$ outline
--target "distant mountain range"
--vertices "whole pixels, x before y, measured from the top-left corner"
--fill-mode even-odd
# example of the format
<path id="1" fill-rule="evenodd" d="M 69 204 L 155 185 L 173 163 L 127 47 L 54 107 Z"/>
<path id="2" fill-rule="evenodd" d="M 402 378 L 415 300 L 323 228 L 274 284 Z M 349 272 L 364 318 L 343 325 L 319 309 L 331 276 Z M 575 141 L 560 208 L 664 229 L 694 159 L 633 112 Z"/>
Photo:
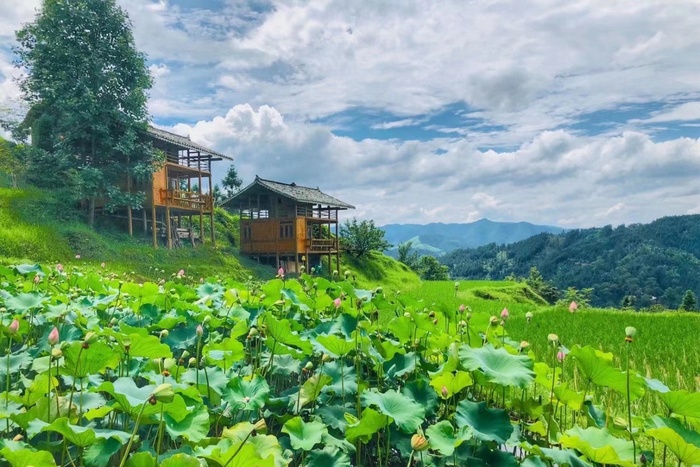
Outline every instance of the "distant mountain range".
<path id="1" fill-rule="evenodd" d="M 458 249 L 441 257 L 440 261 L 449 267 L 451 276 L 472 279 L 502 279 L 510 275 L 527 278 L 531 267 L 537 267 L 544 278 L 561 290 L 568 287 L 593 288 L 592 304 L 599 306 L 620 306 L 626 296 L 636 307 L 648 307 L 657 303 L 672 308 L 678 307 L 687 289 L 700 296 L 700 214 L 660 218 L 648 224 L 636 224 L 572 230 L 558 235 L 540 234 L 506 246 L 488 245 L 473 249 Z"/>
<path id="2" fill-rule="evenodd" d="M 398 244 L 408 241 L 413 241 L 413 249 L 422 255 L 441 256 L 456 249 L 467 248 L 473 248 L 494 243 L 499 245 L 517 242 L 541 233 L 550 233 L 557 234 L 563 232 L 567 229 L 553 226 L 537 225 L 525 222 L 498 222 L 482 219 L 472 223 L 454 223 L 446 224 L 442 223 L 420 224 L 389 224 L 381 227 L 385 232 L 385 239 L 394 246 L 387 253 L 392 256 L 397 256 Z"/>

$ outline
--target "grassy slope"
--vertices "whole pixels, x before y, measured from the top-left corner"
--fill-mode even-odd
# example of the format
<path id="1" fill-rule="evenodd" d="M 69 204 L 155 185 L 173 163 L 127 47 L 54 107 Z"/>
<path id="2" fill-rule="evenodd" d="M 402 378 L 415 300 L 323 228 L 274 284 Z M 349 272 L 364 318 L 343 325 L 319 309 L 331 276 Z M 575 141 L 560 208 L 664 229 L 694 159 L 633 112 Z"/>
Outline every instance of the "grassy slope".
<path id="1" fill-rule="evenodd" d="M 230 231 L 238 225 L 233 217 L 223 212 L 217 213 L 216 224 L 218 243 L 216 249 L 208 245 L 194 249 L 187 247 L 170 250 L 163 248 L 153 249 L 149 239 L 136 236 L 132 238 L 120 231 L 105 229 L 94 231 L 80 221 L 79 214 L 65 205 L 53 194 L 37 190 L 17 190 L 0 188 L 0 262 L 7 263 L 29 262 L 58 263 L 96 267 L 103 262 L 107 263 L 111 271 L 130 274 L 142 278 L 155 279 L 164 275 L 158 270 L 165 270 L 166 276 L 182 269 L 190 276 L 202 276 L 225 275 L 239 279 L 246 279 L 251 273 L 264 279 L 274 274 L 271 268 L 261 267 L 254 262 L 238 256 L 237 251 L 227 237 L 236 235 Z M 80 261 L 74 258 L 80 254 Z"/>

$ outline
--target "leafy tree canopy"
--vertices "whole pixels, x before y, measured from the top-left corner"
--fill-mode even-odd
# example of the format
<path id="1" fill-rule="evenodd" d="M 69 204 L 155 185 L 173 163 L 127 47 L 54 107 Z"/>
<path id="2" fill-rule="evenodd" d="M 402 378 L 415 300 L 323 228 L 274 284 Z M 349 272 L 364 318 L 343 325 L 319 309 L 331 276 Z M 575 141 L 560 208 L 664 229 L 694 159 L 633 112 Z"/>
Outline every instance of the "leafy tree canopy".
<path id="1" fill-rule="evenodd" d="M 122 185 L 125 173 L 132 179 L 146 179 L 152 174 L 158 155 L 141 137 L 148 121 L 146 92 L 153 84 L 145 62 L 145 56 L 136 49 L 128 16 L 113 0 L 44 0 L 42 8 L 33 22 L 26 24 L 16 34 L 19 45 L 15 49 L 19 65 L 27 72 L 19 82 L 23 97 L 31 109 L 17 133 L 20 137 L 31 128 L 34 144 L 48 153 L 50 157 L 72 168 L 59 176 L 72 183 L 79 197 L 90 200 L 93 208 L 96 197 L 105 197 L 114 203 L 132 206 L 140 204 L 141 194 L 125 192 Z"/>
<path id="2" fill-rule="evenodd" d="M 358 221 L 355 217 L 351 220 L 347 220 L 340 228 L 340 235 L 342 243 L 349 253 L 357 257 L 361 257 L 371 251 L 384 251 L 392 246 L 384 239 L 385 231 L 375 226 L 374 220 L 368 220 Z"/>

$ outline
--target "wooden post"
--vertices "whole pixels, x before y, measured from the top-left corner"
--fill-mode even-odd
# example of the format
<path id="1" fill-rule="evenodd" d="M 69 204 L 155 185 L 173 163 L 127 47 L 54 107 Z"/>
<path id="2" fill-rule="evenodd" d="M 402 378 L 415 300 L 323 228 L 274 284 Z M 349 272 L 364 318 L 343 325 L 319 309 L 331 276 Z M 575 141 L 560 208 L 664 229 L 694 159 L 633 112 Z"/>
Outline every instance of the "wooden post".
<path id="1" fill-rule="evenodd" d="M 153 200 L 152 209 L 152 235 L 154 249 L 158 247 L 157 234 L 157 227 L 156 210 L 155 199 Z"/>
<path id="2" fill-rule="evenodd" d="M 212 184 L 212 176 L 210 171 L 209 176 L 209 194 L 211 203 L 210 210 L 210 220 L 211 238 L 212 246 L 214 247 L 216 246 L 215 239 L 214 216 L 214 204 Z"/>
<path id="3" fill-rule="evenodd" d="M 198 180 L 198 187 L 200 199 L 199 210 L 200 239 L 204 245 L 204 236 L 203 215 L 203 204 L 201 203 L 203 190 L 202 184 L 201 161 L 201 154 L 197 153 Z"/>
<path id="4" fill-rule="evenodd" d="M 144 235 L 147 235 L 147 213 L 145 207 L 144 208 L 143 206 L 142 211 L 143 231 Z"/>
<path id="5" fill-rule="evenodd" d="M 166 203 L 166 210 L 165 219 L 166 227 L 167 247 L 168 249 L 172 249 L 172 230 L 171 223 L 170 208 L 169 203 Z"/>

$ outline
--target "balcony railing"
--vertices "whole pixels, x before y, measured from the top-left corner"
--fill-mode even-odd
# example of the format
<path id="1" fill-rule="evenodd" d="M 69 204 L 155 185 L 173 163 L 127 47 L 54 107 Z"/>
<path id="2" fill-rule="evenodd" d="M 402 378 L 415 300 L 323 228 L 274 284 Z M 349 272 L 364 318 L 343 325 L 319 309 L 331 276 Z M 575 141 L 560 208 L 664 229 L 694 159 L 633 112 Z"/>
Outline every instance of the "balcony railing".
<path id="1" fill-rule="evenodd" d="M 308 251 L 313 252 L 325 252 L 334 251 L 338 249 L 338 244 L 337 239 L 307 239 L 307 247 Z"/>
<path id="2" fill-rule="evenodd" d="M 160 195 L 161 203 L 172 207 L 200 211 L 211 211 L 213 208 L 213 200 L 211 195 L 203 194 L 196 192 L 177 190 L 172 190 L 160 189 Z"/>

